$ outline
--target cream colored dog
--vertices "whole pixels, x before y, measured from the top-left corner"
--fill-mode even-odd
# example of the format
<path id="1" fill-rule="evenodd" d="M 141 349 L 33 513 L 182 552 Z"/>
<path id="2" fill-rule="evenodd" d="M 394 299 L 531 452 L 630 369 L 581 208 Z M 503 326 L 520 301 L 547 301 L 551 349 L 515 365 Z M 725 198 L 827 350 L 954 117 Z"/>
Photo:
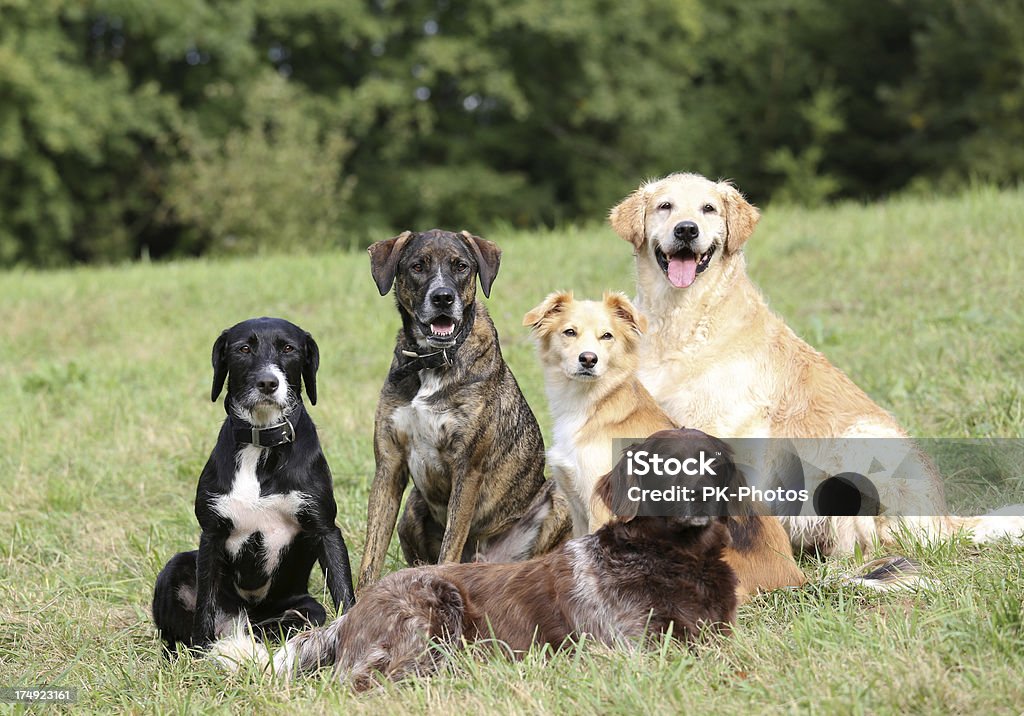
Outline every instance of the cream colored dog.
<path id="1" fill-rule="evenodd" d="M 609 212 L 612 229 L 633 245 L 637 271 L 637 305 L 649 322 L 649 331 L 641 349 L 639 378 L 675 422 L 724 438 L 750 437 L 834 439 L 830 442 L 815 441 L 800 458 L 832 475 L 864 467 L 850 464 L 863 457 L 862 438 L 906 438 L 905 430 L 824 356 L 804 342 L 773 312 L 747 276 L 743 248 L 758 221 L 760 213 L 729 182 L 713 182 L 699 175 L 678 173 L 642 185 Z M 926 457 L 905 447 L 902 454 L 890 456 L 888 473 L 875 476 L 882 505 L 898 505 L 901 514 L 914 517 L 801 517 L 783 518 L 795 546 L 840 553 L 891 541 L 905 527 L 925 538 L 938 538 L 966 528 L 976 541 L 1024 534 L 1024 517 L 949 518 L 940 478 Z M 771 449 L 755 458 L 764 475 L 771 475 L 781 456 Z M 909 442 L 893 441 L 896 452 Z"/>
<path id="2" fill-rule="evenodd" d="M 612 441 L 616 438 L 645 438 L 657 430 L 676 428 L 636 379 L 637 361 L 641 336 L 646 327 L 646 320 L 622 293 L 606 292 L 602 301 L 575 301 L 572 292 L 554 292 L 524 316 L 523 325 L 532 326 L 545 376 L 545 384 L 554 423 L 554 440 L 547 453 L 548 464 L 558 485 L 570 503 L 575 537 L 589 534 L 610 520 L 611 515 L 605 503 L 592 500 L 598 479 L 611 470 L 614 458 Z"/>
<path id="3" fill-rule="evenodd" d="M 571 507 L 575 538 L 597 530 L 613 518 L 606 501 L 594 498 L 598 481 L 614 467 L 613 438 L 641 439 L 659 431 L 678 428 L 635 377 L 641 340 L 647 321 L 623 294 L 606 291 L 602 301 L 578 301 L 571 292 L 554 292 L 524 316 L 523 323 L 532 327 L 544 370 L 546 388 L 554 423 L 554 440 L 546 455 L 552 474 Z M 777 520 L 765 516 L 731 517 L 727 524 L 732 539 L 723 556 L 737 574 L 737 598 L 742 602 L 757 592 L 804 584 L 805 577 L 796 564 L 787 535 Z"/>

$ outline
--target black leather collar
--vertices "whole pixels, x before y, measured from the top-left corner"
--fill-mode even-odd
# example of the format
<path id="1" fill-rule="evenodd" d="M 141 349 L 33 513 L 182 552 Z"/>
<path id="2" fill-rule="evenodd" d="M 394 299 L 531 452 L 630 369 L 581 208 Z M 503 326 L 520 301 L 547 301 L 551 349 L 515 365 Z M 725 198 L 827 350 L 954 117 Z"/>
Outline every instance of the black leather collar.
<path id="1" fill-rule="evenodd" d="M 424 369 L 446 368 L 453 365 L 456 353 L 474 328 L 476 310 L 474 305 L 467 311 L 468 315 L 463 324 L 452 345 L 440 349 L 430 348 L 422 349 L 413 341 L 409 347 L 396 346 L 394 355 L 395 360 L 388 376 L 389 382 L 396 383 L 401 381 L 410 375 Z"/>
<path id="2" fill-rule="evenodd" d="M 266 448 L 274 447 L 293 442 L 295 438 L 295 431 L 291 422 L 286 417 L 281 423 L 271 426 L 259 428 L 232 416 L 231 421 L 233 437 L 237 443 L 251 444 L 257 447 Z"/>

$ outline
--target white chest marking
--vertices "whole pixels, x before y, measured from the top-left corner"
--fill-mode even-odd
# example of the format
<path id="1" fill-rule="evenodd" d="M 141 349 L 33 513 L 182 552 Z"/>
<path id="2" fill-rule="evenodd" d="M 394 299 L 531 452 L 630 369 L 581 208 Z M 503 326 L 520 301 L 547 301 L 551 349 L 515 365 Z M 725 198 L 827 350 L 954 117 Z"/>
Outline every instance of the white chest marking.
<path id="1" fill-rule="evenodd" d="M 213 508 L 216 513 L 232 522 L 232 531 L 226 543 L 227 552 L 233 557 L 238 553 L 244 543 L 256 532 L 262 533 L 263 543 L 263 569 L 269 576 L 274 573 L 278 565 L 282 549 L 289 545 L 301 529 L 298 519 L 298 514 L 307 499 L 300 491 L 262 496 L 256 471 L 257 465 L 265 449 L 247 445 L 236 454 L 236 471 L 230 492 L 215 499 Z"/>
<path id="2" fill-rule="evenodd" d="M 410 403 L 395 410 L 392 416 L 392 422 L 397 434 L 406 441 L 408 452 L 408 467 L 414 483 L 421 492 L 427 492 L 426 485 L 430 483 L 430 476 L 441 470 L 441 463 L 440 451 L 443 433 L 450 417 L 448 413 L 438 409 L 426 400 L 441 388 L 442 380 L 435 370 L 420 371 L 421 385 L 416 395 Z"/>

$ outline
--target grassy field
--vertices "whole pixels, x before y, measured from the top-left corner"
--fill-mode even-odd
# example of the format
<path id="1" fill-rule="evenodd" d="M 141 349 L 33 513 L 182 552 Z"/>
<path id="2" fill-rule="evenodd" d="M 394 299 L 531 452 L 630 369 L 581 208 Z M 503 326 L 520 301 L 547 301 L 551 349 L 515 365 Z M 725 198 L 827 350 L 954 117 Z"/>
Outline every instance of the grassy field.
<path id="1" fill-rule="evenodd" d="M 901 712 L 1020 713 L 1024 708 L 1024 550 L 1006 545 L 979 552 L 964 543 L 928 549 L 906 545 L 942 586 L 927 595 L 863 595 L 839 582 L 853 562 L 804 563 L 813 583 L 803 590 L 765 595 L 742 609 L 735 636 L 693 654 L 670 643 L 652 653 L 625 653 L 589 646 L 551 656 L 538 653 L 514 664 L 468 653 L 437 678 L 400 684 L 361 697 L 350 694 L 325 676 L 284 687 L 263 683 L 254 672 L 227 676 L 202 660 L 164 661 L 149 614 L 152 583 L 167 557 L 198 542 L 192 508 L 196 480 L 214 440 L 224 410 L 209 401 L 210 349 L 221 328 L 253 315 L 280 315 L 312 331 L 321 346 L 320 404 L 311 410 L 335 476 L 340 521 L 356 565 L 362 552 L 366 497 L 372 470 L 372 415 L 398 323 L 391 299 L 377 296 L 364 254 L 336 254 L 0 274 L 0 376 L 4 404 L 0 462 L 0 686 L 54 685 L 79 688 L 78 709 L 173 712 L 442 712 L 658 713 L 677 711 L 892 713 Z M 1024 432 L 1024 191 L 978 190 L 951 200 L 903 199 L 866 207 L 851 205 L 813 211 L 772 208 L 748 245 L 751 271 L 776 310 L 918 436 L 1021 436 Z M 581 296 L 598 296 L 606 287 L 632 292 L 631 248 L 604 226 L 584 230 L 490 235 L 505 249 L 502 268 L 488 305 L 502 338 L 502 348 L 546 432 L 550 426 L 538 365 L 520 317 L 552 288 L 572 288 Z M 391 545 L 389 570 L 400 567 L 397 544 Z"/>

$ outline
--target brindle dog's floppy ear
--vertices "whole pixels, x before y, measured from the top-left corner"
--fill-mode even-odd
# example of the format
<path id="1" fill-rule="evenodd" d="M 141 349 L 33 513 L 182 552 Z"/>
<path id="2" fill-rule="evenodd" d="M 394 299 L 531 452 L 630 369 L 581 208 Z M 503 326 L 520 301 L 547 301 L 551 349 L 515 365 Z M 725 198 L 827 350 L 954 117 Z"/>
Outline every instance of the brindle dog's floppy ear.
<path id="1" fill-rule="evenodd" d="M 481 288 L 485 296 L 489 298 L 490 290 L 499 270 L 501 253 L 500 248 L 494 243 L 471 234 L 464 230 L 460 234 L 464 237 L 476 256 Z"/>
<path id="2" fill-rule="evenodd" d="M 317 401 L 317 396 L 316 375 L 318 370 L 320 359 L 318 345 L 309 332 L 305 332 L 304 361 L 302 371 L 302 378 L 305 388 L 306 393 L 312 405 L 316 405 Z"/>
<path id="3" fill-rule="evenodd" d="M 612 312 L 618 318 L 625 322 L 636 335 L 641 335 L 646 331 L 648 324 L 646 317 L 630 302 L 627 296 L 621 292 L 607 291 L 603 295 L 603 302 Z"/>
<path id="4" fill-rule="evenodd" d="M 229 330 L 225 329 L 214 343 L 212 351 L 212 362 L 214 373 L 211 394 L 211 401 L 216 402 L 223 388 L 228 372 L 228 366 L 226 350 L 227 338 Z"/>
<path id="5" fill-rule="evenodd" d="M 402 250 L 409 239 L 414 233 L 410 231 L 405 231 L 395 237 L 377 242 L 368 247 L 371 260 L 371 274 L 382 297 L 389 292 L 393 284 Z"/>
<path id="6" fill-rule="evenodd" d="M 547 319 L 561 312 L 565 305 L 573 301 L 573 292 L 557 291 L 548 295 L 542 302 L 525 314 L 523 321 L 523 326 L 532 326 L 536 333 L 542 334 L 544 325 Z"/>
<path id="7" fill-rule="evenodd" d="M 730 254 L 738 251 L 751 235 L 760 217 L 758 209 L 748 202 L 742 194 L 728 181 L 723 181 L 716 184 L 725 204 L 726 234 L 726 249 Z"/>
<path id="8" fill-rule="evenodd" d="M 610 210 L 608 221 L 615 232 L 623 239 L 630 242 L 638 249 L 645 242 L 645 223 L 648 194 L 645 185 L 634 191 L 621 202 Z"/>

